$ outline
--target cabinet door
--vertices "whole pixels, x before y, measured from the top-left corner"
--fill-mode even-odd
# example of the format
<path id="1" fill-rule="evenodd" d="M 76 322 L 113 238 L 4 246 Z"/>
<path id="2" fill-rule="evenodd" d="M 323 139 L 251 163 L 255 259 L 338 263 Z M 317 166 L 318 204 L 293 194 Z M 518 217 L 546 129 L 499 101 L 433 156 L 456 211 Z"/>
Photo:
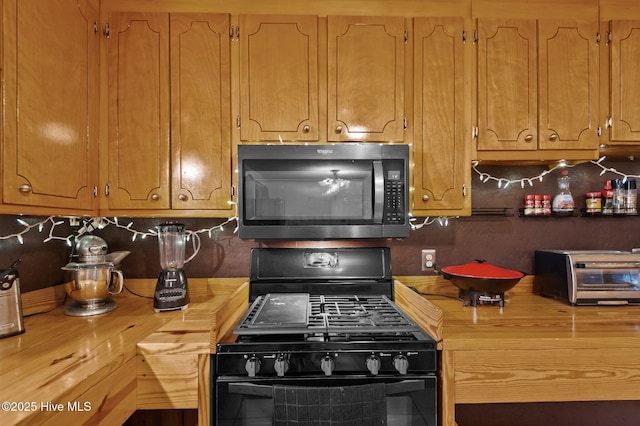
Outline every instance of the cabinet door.
<path id="1" fill-rule="evenodd" d="M 230 209 L 231 186 L 230 109 L 230 74 L 229 15 L 183 14 L 172 14 L 170 18 L 171 84 L 171 124 L 172 174 L 172 209 Z"/>
<path id="2" fill-rule="evenodd" d="M 274 15 L 243 15 L 239 17 L 240 35 L 240 80 L 241 128 L 240 133 L 242 141 L 277 141 L 281 138 L 288 141 L 318 141 L 318 21 L 316 16 Z"/>
<path id="3" fill-rule="evenodd" d="M 415 126 L 413 148 L 413 215 L 420 214 L 424 210 L 428 215 L 436 209 L 441 215 L 470 214 L 470 189 L 471 115 L 472 43 L 464 41 L 465 20 L 461 18 L 414 18 L 414 114 Z"/>
<path id="4" fill-rule="evenodd" d="M 611 24 L 611 86 L 610 101 L 611 127 L 610 140 L 615 141 L 640 141 L 640 79 L 639 75 L 640 63 L 640 20 L 613 20 Z"/>
<path id="5" fill-rule="evenodd" d="M 108 208 L 113 209 L 170 208 L 169 151 L 170 106 L 169 101 L 169 14 L 113 13 L 110 18 L 110 35 L 107 43 L 108 47 L 109 111 L 108 124 L 109 143 L 108 150 Z"/>
<path id="6" fill-rule="evenodd" d="M 537 74 L 536 63 L 537 49 L 535 20 L 506 20 L 480 19 L 478 26 L 478 150 L 537 150 Z"/>
<path id="7" fill-rule="evenodd" d="M 597 149 L 599 142 L 598 130 L 599 102 L 599 48 L 596 36 L 599 30 L 599 22 L 539 20 L 539 52 L 538 57 L 539 85 L 539 149 Z"/>
<path id="8" fill-rule="evenodd" d="M 366 17 L 328 16 L 328 141 L 404 141 L 404 64 L 405 32 L 404 17 Z"/>
<path id="9" fill-rule="evenodd" d="M 6 0 L 4 4 L 4 88 L 4 152 L 3 203 L 91 210 L 94 203 L 94 187 L 97 183 L 97 116 L 98 100 L 97 91 L 99 36 L 96 32 L 99 6 L 97 1 L 58 0 L 52 1 L 26 0 Z"/>

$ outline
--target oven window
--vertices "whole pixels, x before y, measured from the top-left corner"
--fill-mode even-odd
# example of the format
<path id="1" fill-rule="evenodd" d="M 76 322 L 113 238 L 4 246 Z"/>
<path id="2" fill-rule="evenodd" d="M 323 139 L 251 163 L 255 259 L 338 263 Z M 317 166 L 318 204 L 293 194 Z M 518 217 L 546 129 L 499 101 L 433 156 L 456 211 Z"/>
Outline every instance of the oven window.
<path id="1" fill-rule="evenodd" d="M 626 268 L 606 268 L 601 269 L 576 269 L 576 276 L 579 288 L 588 289 L 604 289 L 608 290 L 617 289 L 640 291 L 640 272 L 638 269 Z"/>
<path id="2" fill-rule="evenodd" d="M 219 377 L 215 386 L 214 417 L 217 426 L 294 424 L 310 420 L 332 422 L 331 424 L 346 424 L 351 421 L 363 421 L 363 424 L 385 424 L 393 426 L 426 425 L 435 426 L 437 421 L 437 396 L 435 376 L 422 376 L 403 379 L 371 377 L 355 379 L 332 378 L 294 379 L 240 379 L 236 381 Z M 356 392 L 366 396 L 359 400 L 354 396 Z M 285 392 L 289 399 L 283 399 L 280 392 Z M 371 389 L 377 389 L 378 393 L 371 393 Z M 274 421 L 277 416 L 282 421 Z M 344 397 L 335 397 L 336 393 Z"/>
<path id="3" fill-rule="evenodd" d="M 343 220 L 369 222 L 373 216 L 373 173 L 371 161 L 346 160 L 336 161 L 283 160 L 279 162 L 259 160 L 244 160 L 244 219 L 255 225 L 288 222 L 303 222 L 307 220 L 337 222 Z"/>

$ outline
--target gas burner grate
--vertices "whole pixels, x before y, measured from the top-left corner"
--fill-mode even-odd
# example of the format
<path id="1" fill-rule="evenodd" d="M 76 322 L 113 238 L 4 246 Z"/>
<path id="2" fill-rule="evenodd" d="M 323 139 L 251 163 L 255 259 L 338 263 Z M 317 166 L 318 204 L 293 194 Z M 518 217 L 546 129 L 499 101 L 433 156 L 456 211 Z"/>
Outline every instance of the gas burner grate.
<path id="1" fill-rule="evenodd" d="M 384 334 L 398 335 L 422 331 L 421 329 L 390 300 L 384 295 L 363 296 L 353 295 L 308 295 L 308 304 L 306 321 L 301 321 L 299 317 L 297 323 L 291 322 L 284 324 L 258 325 L 256 319 L 262 311 L 264 302 L 273 299 L 274 294 L 258 297 L 254 303 L 240 325 L 233 331 L 237 334 L 295 334 L 306 333 L 329 334 L 333 333 L 343 335 L 348 334 L 357 335 L 364 339 L 369 340 L 373 337 L 363 337 L 366 333 L 379 335 Z"/>

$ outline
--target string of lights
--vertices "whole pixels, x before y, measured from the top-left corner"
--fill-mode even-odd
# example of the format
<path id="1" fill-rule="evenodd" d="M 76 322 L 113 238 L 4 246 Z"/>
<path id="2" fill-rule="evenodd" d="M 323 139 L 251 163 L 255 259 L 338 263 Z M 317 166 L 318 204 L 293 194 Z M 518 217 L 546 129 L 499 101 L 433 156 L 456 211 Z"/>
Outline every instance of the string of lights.
<path id="1" fill-rule="evenodd" d="M 70 235 L 63 236 L 55 234 L 56 228 L 65 223 L 65 219 L 55 216 L 51 216 L 30 224 L 25 218 L 18 218 L 17 222 L 25 228 L 17 232 L 0 237 L 0 241 L 15 238 L 20 244 L 24 244 L 24 235 L 37 228 L 39 232 L 43 232 L 47 224 L 51 225 L 47 236 L 44 240 L 45 243 L 54 240 L 65 241 L 67 245 L 71 246 L 75 238 L 89 232 L 111 226 L 128 231 L 132 234 L 132 242 L 138 238 L 157 237 L 157 231 L 152 229 L 141 231 L 133 228 L 134 222 L 130 221 L 124 226 L 117 217 L 112 218 L 102 217 L 81 220 L 82 225 Z M 492 181 L 497 182 L 498 188 L 505 189 L 514 184 L 524 189 L 526 185 L 533 186 L 535 182 L 542 182 L 545 177 L 557 169 L 573 167 L 574 165 L 561 161 L 554 166 L 536 176 L 513 179 L 493 176 L 478 169 L 479 162 L 472 163 L 472 168 L 479 176 L 480 182 L 485 183 Z M 195 256 L 200 247 L 200 234 L 207 234 L 209 238 L 213 238 L 215 233 L 223 231 L 226 226 L 234 222 L 236 223 L 233 233 L 237 233 L 237 206 L 236 202 L 229 202 L 236 207 L 235 215 L 228 218 L 219 224 L 193 231 L 186 230 L 187 240 L 193 240 Z M 589 162 L 600 169 L 600 175 L 610 173 L 620 177 L 624 183 L 629 179 L 640 179 L 640 175 L 628 174 L 603 164 L 606 156 Z M 443 226 L 448 226 L 448 217 L 442 216 L 436 218 L 426 217 L 420 223 L 416 217 L 410 217 L 411 230 L 417 230 L 429 225 L 436 224 Z"/>
<path id="2" fill-rule="evenodd" d="M 544 171 L 536 176 L 528 177 L 524 177 L 516 179 L 511 179 L 503 177 L 497 177 L 493 176 L 488 173 L 480 171 L 478 168 L 479 163 L 475 161 L 472 165 L 472 169 L 479 175 L 480 182 L 485 183 L 492 181 L 497 182 L 498 188 L 505 189 L 511 185 L 515 184 L 519 184 L 521 188 L 525 188 L 526 185 L 533 186 L 534 182 L 542 182 L 543 178 L 557 169 L 574 167 L 574 165 L 569 164 L 564 161 L 560 161 L 556 165 L 549 169 Z M 595 165 L 601 169 L 600 175 L 603 175 L 608 172 L 621 177 L 623 183 L 632 178 L 640 179 L 639 175 L 628 174 L 617 170 L 617 169 L 605 166 L 601 163 L 606 159 L 606 155 L 596 160 L 589 161 L 591 164 Z"/>

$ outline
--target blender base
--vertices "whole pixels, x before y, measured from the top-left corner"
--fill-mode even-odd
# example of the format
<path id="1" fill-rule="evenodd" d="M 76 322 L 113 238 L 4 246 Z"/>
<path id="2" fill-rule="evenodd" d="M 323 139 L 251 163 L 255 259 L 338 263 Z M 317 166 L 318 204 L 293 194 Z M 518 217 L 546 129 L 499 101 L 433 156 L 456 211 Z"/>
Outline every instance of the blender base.
<path id="1" fill-rule="evenodd" d="M 93 301 L 81 302 L 73 300 L 66 304 L 64 311 L 65 315 L 74 316 L 90 316 L 103 314 L 114 310 L 117 306 L 115 302 L 109 298 L 104 299 L 98 299 Z"/>
<path id="2" fill-rule="evenodd" d="M 181 268 L 176 270 L 165 270 L 161 272 L 157 282 L 154 294 L 154 312 L 160 312 L 187 309 L 189 301 L 189 295 L 186 275 Z"/>

